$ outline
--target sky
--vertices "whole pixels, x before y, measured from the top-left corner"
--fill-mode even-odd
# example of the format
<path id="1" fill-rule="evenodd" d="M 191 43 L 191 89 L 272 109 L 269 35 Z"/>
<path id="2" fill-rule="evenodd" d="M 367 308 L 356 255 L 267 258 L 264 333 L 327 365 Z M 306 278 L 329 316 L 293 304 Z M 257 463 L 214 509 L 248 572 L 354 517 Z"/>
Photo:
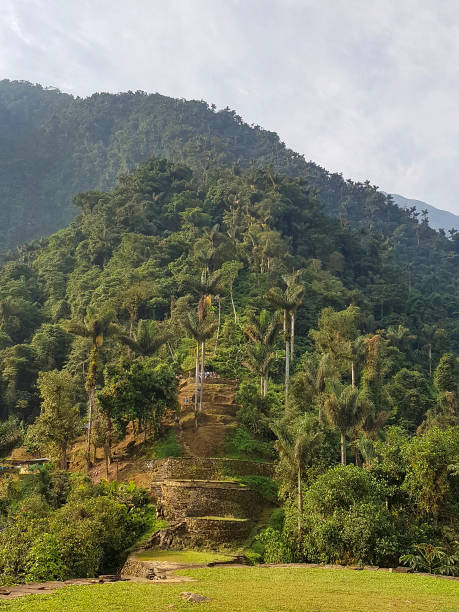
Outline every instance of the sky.
<path id="1" fill-rule="evenodd" d="M 341 172 L 346 179 L 369 180 L 387 192 L 398 193 L 459 214 L 459 0 L 0 0 L 0 78 L 29 80 L 83 97 L 97 91 L 141 90 L 189 99 L 203 99 L 222 108 L 229 106 L 249 122 L 277 132 L 286 145 L 329 170 Z"/>

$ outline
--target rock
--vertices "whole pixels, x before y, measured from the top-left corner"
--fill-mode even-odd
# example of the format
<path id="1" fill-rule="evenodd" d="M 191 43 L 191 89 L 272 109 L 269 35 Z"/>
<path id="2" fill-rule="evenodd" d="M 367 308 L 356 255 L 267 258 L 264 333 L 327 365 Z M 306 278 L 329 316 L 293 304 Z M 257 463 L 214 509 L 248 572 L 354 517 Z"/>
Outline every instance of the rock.
<path id="1" fill-rule="evenodd" d="M 4 595 L 6 596 L 10 594 L 11 592 L 11 591 L 5 588 L 0 588 L 0 595 Z"/>
<path id="2" fill-rule="evenodd" d="M 397 573 L 412 573 L 412 569 L 408 567 L 400 566 L 397 567 L 388 569 L 390 572 Z"/>
<path id="3" fill-rule="evenodd" d="M 202 603 L 209 602 L 212 600 L 200 594 L 189 592 L 183 592 L 179 594 L 182 599 L 186 599 L 188 602 L 195 603 Z"/>

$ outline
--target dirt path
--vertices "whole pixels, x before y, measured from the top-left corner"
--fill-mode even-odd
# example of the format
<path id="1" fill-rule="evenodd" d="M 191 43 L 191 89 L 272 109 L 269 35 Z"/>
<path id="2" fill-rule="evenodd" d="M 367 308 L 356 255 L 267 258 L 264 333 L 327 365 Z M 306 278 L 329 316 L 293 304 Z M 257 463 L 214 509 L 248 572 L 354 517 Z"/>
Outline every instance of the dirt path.
<path id="1" fill-rule="evenodd" d="M 236 415 L 238 408 L 234 398 L 237 387 L 237 381 L 225 379 L 209 379 L 205 381 L 202 411 L 199 415 L 197 431 L 195 427 L 194 405 L 193 400 L 195 389 L 194 380 L 190 378 L 183 382 L 179 394 L 179 400 L 181 408 L 180 425 L 177 429 L 177 435 L 182 445 L 185 456 L 212 457 L 219 456 L 224 449 L 226 436 L 229 431 L 237 426 Z"/>

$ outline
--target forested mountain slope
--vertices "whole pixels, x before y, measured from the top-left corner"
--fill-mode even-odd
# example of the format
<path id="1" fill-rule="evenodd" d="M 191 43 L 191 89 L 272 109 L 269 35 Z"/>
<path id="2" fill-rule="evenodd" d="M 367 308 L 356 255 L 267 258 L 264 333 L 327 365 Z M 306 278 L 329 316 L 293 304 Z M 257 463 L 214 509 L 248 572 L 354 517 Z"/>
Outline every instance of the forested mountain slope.
<path id="1" fill-rule="evenodd" d="M 244 358 L 240 325 L 231 328 L 230 321 L 250 308 L 256 311 L 270 306 L 264 297 L 270 288 L 281 285 L 283 275 L 300 269 L 306 297 L 297 312 L 297 355 L 312 345 L 307 331 L 315 327 L 321 309 L 328 306 L 343 310 L 351 303 L 361 308 L 361 332 L 370 333 L 386 328 L 404 352 L 400 362 L 427 374 L 446 350 L 459 350 L 457 259 L 456 245 L 425 225 L 412 222 L 399 226 L 389 238 L 367 229 L 352 227 L 325 216 L 308 182 L 279 175 L 268 169 L 193 171 L 185 165 L 154 159 L 121 178 L 112 192 L 90 191 L 74 198 L 81 212 L 71 225 L 46 239 L 26 245 L 10 257 L 0 271 L 2 398 L 4 416 L 12 412 L 27 419 L 39 409 L 35 383 L 38 370 L 66 367 L 75 375 L 82 376 L 87 358 L 87 340 L 67 333 L 59 323 L 66 319 L 81 321 L 89 314 L 110 311 L 118 322 L 131 336 L 139 318 L 172 323 L 174 341 L 169 341 L 169 349 L 179 367 L 193 367 L 194 344 L 185 338 L 177 318 L 182 297 L 212 290 L 201 285 L 219 273 L 223 323 L 219 349 L 211 358 L 216 370 L 219 363 L 228 377 L 239 376 Z M 105 362 L 118 357 L 120 348 L 109 343 L 102 349 L 109 352 Z"/>
<path id="2" fill-rule="evenodd" d="M 205 170 L 217 166 L 262 167 L 270 165 L 276 170 L 291 177 L 304 177 L 318 192 L 318 198 L 325 212 L 339 218 L 342 224 L 352 223 L 391 235 L 396 228 L 413 222 L 409 213 L 398 208 L 383 194 L 368 183 L 363 184 L 346 181 L 339 174 L 332 174 L 287 148 L 275 133 L 245 124 L 235 112 L 228 109 L 217 111 L 205 102 L 174 99 L 157 94 L 148 95 L 143 92 L 115 94 L 95 94 L 85 100 L 25 82 L 12 82 L 5 80 L 0 82 L 0 251 L 13 247 L 28 240 L 48 235 L 70 222 L 77 210 L 71 201 L 76 193 L 90 189 L 111 190 L 119 173 L 128 171 L 153 155 L 186 164 L 194 169 Z"/>

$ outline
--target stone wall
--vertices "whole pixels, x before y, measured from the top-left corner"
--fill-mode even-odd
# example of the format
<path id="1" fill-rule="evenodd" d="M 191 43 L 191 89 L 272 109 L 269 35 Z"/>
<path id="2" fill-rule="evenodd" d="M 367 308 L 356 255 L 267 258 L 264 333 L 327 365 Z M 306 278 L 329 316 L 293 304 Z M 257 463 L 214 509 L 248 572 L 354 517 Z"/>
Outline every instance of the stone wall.
<path id="1" fill-rule="evenodd" d="M 208 547 L 218 546 L 227 543 L 239 543 L 246 539 L 249 534 L 252 524 L 251 520 L 243 519 L 239 520 L 203 517 L 189 517 L 185 519 L 187 526 L 187 534 L 189 546 Z"/>
<path id="2" fill-rule="evenodd" d="M 262 497 L 256 492 L 247 487 L 242 486 L 237 483 L 209 481 L 169 481 L 161 483 L 160 511 L 166 520 L 177 520 L 189 517 L 217 516 L 222 517 L 251 518 L 256 516 L 263 503 Z"/>
<path id="3" fill-rule="evenodd" d="M 261 463 L 252 461 L 246 461 L 233 459 L 215 458 L 183 457 L 175 458 L 157 459 L 147 462 L 146 468 L 152 472 L 153 480 L 160 481 L 169 479 L 186 480 L 196 479 L 203 480 L 218 480 L 226 477 L 237 476 L 255 475 L 268 477 L 272 477 L 274 472 L 274 467 L 272 463 L 265 462 Z"/>

